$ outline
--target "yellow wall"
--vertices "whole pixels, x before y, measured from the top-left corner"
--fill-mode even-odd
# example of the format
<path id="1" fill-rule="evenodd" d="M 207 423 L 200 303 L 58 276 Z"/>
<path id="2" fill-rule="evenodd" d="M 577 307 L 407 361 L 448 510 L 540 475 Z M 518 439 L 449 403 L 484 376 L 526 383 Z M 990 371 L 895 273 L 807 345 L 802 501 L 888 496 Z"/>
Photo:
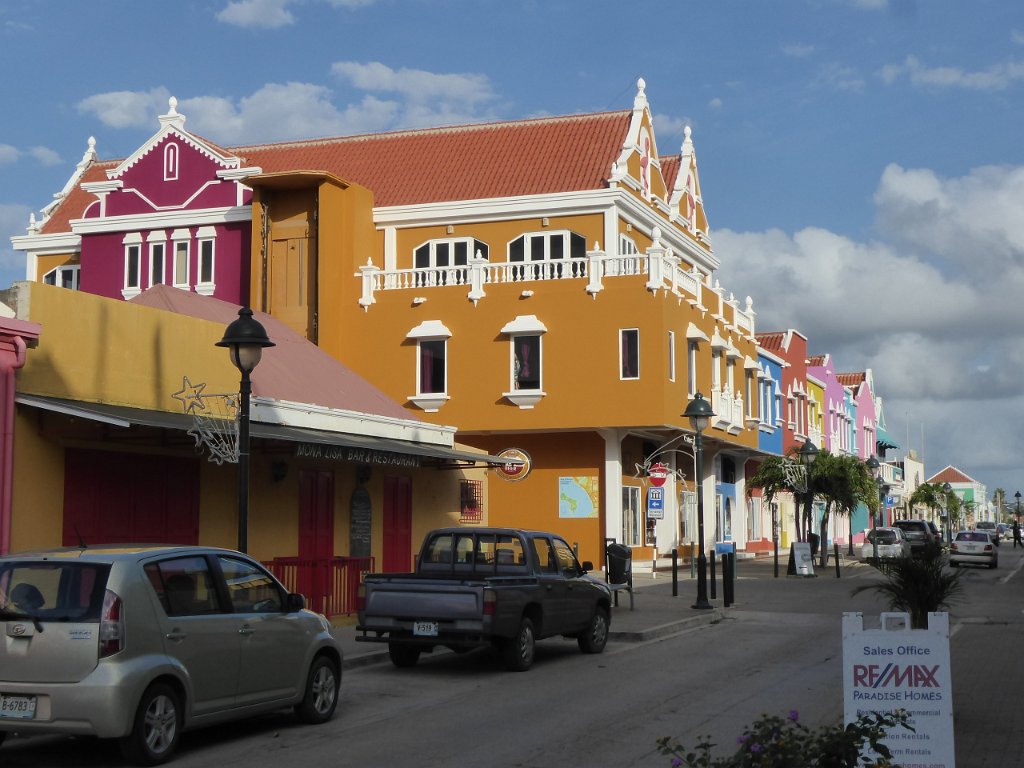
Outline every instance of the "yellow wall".
<path id="1" fill-rule="evenodd" d="M 64 455 L 62 447 L 40 436 L 36 428 L 33 411 L 19 406 L 16 410 L 12 502 L 11 551 L 60 546 L 62 539 L 64 484 Z"/>

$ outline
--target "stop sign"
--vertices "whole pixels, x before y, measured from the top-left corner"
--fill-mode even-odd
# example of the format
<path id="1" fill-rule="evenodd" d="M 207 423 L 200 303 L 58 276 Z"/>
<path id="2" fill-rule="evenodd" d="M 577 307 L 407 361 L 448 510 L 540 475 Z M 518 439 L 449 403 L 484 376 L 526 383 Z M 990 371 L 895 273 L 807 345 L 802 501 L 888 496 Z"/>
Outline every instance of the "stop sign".
<path id="1" fill-rule="evenodd" d="M 667 466 L 662 463 L 658 462 L 651 465 L 648 472 L 651 483 L 656 487 L 660 487 L 664 485 L 668 478 L 669 474 L 669 470 Z"/>

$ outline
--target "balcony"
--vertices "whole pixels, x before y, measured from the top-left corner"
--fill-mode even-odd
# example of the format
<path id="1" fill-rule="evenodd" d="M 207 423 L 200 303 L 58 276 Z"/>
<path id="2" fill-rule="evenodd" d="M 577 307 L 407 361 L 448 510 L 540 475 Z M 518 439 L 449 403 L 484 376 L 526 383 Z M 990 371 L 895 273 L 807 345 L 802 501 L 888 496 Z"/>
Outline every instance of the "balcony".
<path id="1" fill-rule="evenodd" d="M 663 291 L 685 301 L 699 311 L 707 312 L 736 332 L 748 338 L 754 337 L 754 311 L 749 296 L 743 309 L 732 294 L 726 297 L 724 289 L 717 283 L 711 288 L 697 268 L 683 269 L 679 258 L 658 243 L 659 232 L 655 229 L 655 244 L 644 253 L 608 254 L 598 249 L 588 252 L 586 257 L 539 261 L 523 261 L 495 263 L 478 256 L 465 265 L 385 270 L 368 261 L 355 275 L 361 279 L 362 289 L 359 304 L 366 310 L 376 302 L 376 293 L 383 291 L 421 291 L 444 287 L 465 287 L 468 299 L 475 303 L 486 298 L 488 286 L 503 284 L 530 285 L 552 281 L 578 281 L 583 289 L 595 298 L 605 288 L 605 282 L 627 277 L 645 277 L 644 287 L 651 292 Z"/>

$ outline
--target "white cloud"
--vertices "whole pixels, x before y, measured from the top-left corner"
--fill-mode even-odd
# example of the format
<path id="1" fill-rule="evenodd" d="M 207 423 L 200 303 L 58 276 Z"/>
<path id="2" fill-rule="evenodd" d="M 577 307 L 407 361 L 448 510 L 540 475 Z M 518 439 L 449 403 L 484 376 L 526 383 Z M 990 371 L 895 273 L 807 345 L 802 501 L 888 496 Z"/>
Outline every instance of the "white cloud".
<path id="1" fill-rule="evenodd" d="M 24 205 L 0 204 L 0 289 L 8 287 L 13 281 L 25 279 L 25 257 L 23 253 L 16 253 L 11 246 L 9 237 L 26 234 L 30 213 L 30 208 Z"/>
<path id="2" fill-rule="evenodd" d="M 40 163 L 45 166 L 53 166 L 61 163 L 62 159 L 57 152 L 47 147 L 41 146 L 34 146 L 28 150 L 28 153 Z"/>
<path id="3" fill-rule="evenodd" d="M 487 77 L 480 74 L 439 74 L 417 69 L 403 68 L 396 70 L 379 62 L 362 63 L 348 61 L 335 63 L 332 67 L 332 73 L 351 82 L 355 87 L 365 91 L 380 91 L 399 94 L 411 103 L 437 102 L 473 105 L 493 100 L 494 96 Z"/>
<path id="4" fill-rule="evenodd" d="M 1014 28 L 1011 32 L 1011 42 L 1017 45 L 1024 45 L 1024 33 Z"/>
<path id="5" fill-rule="evenodd" d="M 683 141 L 685 125 L 691 124 L 690 120 L 662 114 L 657 114 L 653 116 L 655 132 L 655 137 L 658 143 L 658 152 L 662 155 L 669 155 L 678 153 Z"/>
<path id="6" fill-rule="evenodd" d="M 328 0 L 329 4 L 335 7 L 350 8 L 355 8 L 366 7 L 374 4 L 377 0 Z"/>
<path id="7" fill-rule="evenodd" d="M 723 105 L 723 100 L 718 97 L 713 97 L 709 102 L 709 106 L 714 109 L 720 109 Z"/>
<path id="8" fill-rule="evenodd" d="M 11 164 L 15 162 L 19 159 L 21 152 L 16 147 L 5 144 L 0 144 L 0 165 Z"/>
<path id="9" fill-rule="evenodd" d="M 808 44 L 788 44 L 782 46 L 781 50 L 784 55 L 794 58 L 806 58 L 812 55 L 816 50 L 814 45 Z"/>
<path id="10" fill-rule="evenodd" d="M 825 88 L 831 90 L 837 90 L 859 92 L 864 90 L 865 82 L 860 73 L 854 68 L 834 63 L 828 63 L 819 68 L 812 83 L 813 87 Z"/>
<path id="11" fill-rule="evenodd" d="M 886 65 L 879 71 L 879 75 L 885 84 L 892 84 L 905 76 L 913 86 L 933 89 L 954 88 L 981 91 L 992 91 L 1005 90 L 1024 78 L 1024 63 L 1010 61 L 1004 64 L 995 64 L 983 71 L 969 72 L 957 67 L 926 67 L 916 56 L 908 55 L 902 64 L 894 64 Z"/>
<path id="12" fill-rule="evenodd" d="M 87 97 L 78 103 L 77 107 L 80 112 L 93 114 L 105 125 L 116 128 L 144 128 L 156 126 L 156 116 L 167 112 L 170 93 L 163 85 L 145 92 L 127 91 L 118 91 L 102 93 Z"/>
<path id="13" fill-rule="evenodd" d="M 1020 371 L 1024 369 L 1024 300 L 1024 226 L 1018 212 L 1024 208 L 1024 167 L 984 167 L 958 178 L 944 179 L 927 169 L 905 169 L 892 164 L 882 173 L 874 199 L 883 240 L 862 242 L 815 227 L 792 233 L 714 231 L 711 237 L 722 266 L 719 276 L 725 288 L 738 296 L 753 295 L 759 332 L 795 328 L 808 336 L 811 354 L 830 353 L 841 371 L 873 370 L 879 395 L 883 396 L 890 434 L 903 446 L 924 449 L 931 473 L 951 462 L 973 475 L 999 477 L 1018 469 L 1024 438 L 1012 415 L 1024 408 Z M 930 425 L 922 447 L 920 433 L 922 424 Z"/>
<path id="14" fill-rule="evenodd" d="M 288 7 L 295 0 L 234 0 L 217 14 L 217 19 L 222 22 L 240 27 L 274 29 L 293 24 L 295 20 Z"/>

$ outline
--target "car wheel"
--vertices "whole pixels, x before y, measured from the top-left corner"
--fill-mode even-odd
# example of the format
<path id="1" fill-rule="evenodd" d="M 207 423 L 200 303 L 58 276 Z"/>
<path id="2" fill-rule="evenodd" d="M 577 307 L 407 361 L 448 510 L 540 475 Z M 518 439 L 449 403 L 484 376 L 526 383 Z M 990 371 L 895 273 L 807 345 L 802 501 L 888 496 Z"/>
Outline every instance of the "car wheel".
<path id="1" fill-rule="evenodd" d="M 309 724 L 321 724 L 331 719 L 336 708 L 341 679 L 336 664 L 327 656 L 318 656 L 309 669 L 303 699 L 295 708 L 295 712 L 302 721 Z"/>
<path id="2" fill-rule="evenodd" d="M 585 633 L 579 636 L 577 640 L 580 649 L 583 653 L 594 654 L 601 653 L 604 649 L 608 639 L 609 623 L 608 611 L 599 605 L 595 610 Z"/>
<path id="3" fill-rule="evenodd" d="M 120 745 L 123 755 L 132 763 L 144 765 L 155 765 L 165 762 L 174 753 L 179 740 L 183 721 L 180 697 L 172 687 L 164 683 L 156 683 L 148 688 L 143 695 L 136 713 L 131 732 L 120 740 Z"/>
<path id="4" fill-rule="evenodd" d="M 518 630 L 515 636 L 504 641 L 502 650 L 504 665 L 511 671 L 521 672 L 529 669 L 534 659 L 535 651 L 535 634 L 533 622 L 529 617 L 523 617 Z"/>
<path id="5" fill-rule="evenodd" d="M 420 656 L 421 651 L 417 647 L 395 642 L 389 642 L 388 649 L 390 659 L 394 665 L 399 668 L 408 668 L 416 665 Z"/>
<path id="6" fill-rule="evenodd" d="M 0 745 L 2 745 L 8 733 L 4 731 L 0 731 Z"/>
<path id="7" fill-rule="evenodd" d="M 955 561 L 950 561 L 949 564 L 950 567 L 953 568 L 959 567 L 959 563 Z"/>

